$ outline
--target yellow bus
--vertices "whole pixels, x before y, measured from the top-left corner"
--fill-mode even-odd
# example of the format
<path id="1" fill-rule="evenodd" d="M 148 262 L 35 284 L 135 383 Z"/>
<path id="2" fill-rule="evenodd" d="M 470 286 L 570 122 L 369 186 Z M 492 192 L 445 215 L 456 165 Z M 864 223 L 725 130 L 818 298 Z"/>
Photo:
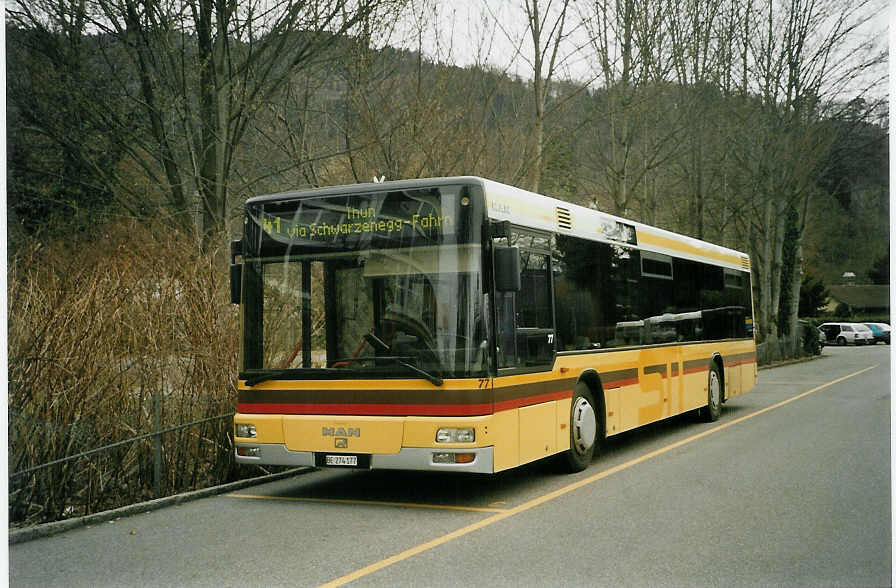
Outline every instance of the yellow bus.
<path id="1" fill-rule="evenodd" d="M 495 473 L 553 455 L 573 472 L 586 469 L 604 438 L 689 411 L 716 421 L 726 400 L 750 390 L 757 378 L 749 262 L 746 254 L 478 177 L 453 177 L 352 185 L 256 197 L 246 202 L 243 237 L 232 244 L 231 297 L 241 310 L 241 345 L 235 437 L 236 461 L 250 464 Z"/>

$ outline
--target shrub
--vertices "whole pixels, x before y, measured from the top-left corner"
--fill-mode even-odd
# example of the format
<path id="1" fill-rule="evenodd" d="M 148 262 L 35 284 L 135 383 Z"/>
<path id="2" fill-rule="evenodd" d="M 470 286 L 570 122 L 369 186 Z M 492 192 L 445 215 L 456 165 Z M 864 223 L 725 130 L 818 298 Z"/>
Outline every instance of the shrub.
<path id="1" fill-rule="evenodd" d="M 9 314 L 9 470 L 13 473 L 57 459 L 154 431 L 154 399 L 159 399 L 161 429 L 204 418 L 230 414 L 234 409 L 238 339 L 237 310 L 229 302 L 225 264 L 215 262 L 217 252 L 202 255 L 193 240 L 173 230 L 155 231 L 135 222 L 106 227 L 94 238 L 23 246 L 9 263 L 8 286 Z M 107 509 L 153 497 L 153 439 L 148 439 L 9 479 L 9 515 L 11 524 L 43 522 Z M 231 420 L 225 417 L 163 436 L 162 493 L 174 493 L 232 479 L 236 473 L 232 457 Z"/>

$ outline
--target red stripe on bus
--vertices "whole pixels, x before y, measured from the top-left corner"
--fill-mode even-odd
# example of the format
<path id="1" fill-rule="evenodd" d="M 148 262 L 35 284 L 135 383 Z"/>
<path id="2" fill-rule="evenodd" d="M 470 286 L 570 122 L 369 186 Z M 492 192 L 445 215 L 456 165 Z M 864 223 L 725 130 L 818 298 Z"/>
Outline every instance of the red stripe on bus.
<path id="1" fill-rule="evenodd" d="M 463 405 L 405 404 L 311 404 L 289 403 L 239 403 L 237 407 L 238 412 L 245 414 L 283 414 L 306 415 L 341 415 L 364 416 L 480 416 L 492 414 L 492 403 Z"/>
<path id="2" fill-rule="evenodd" d="M 516 408 L 533 405 L 546 402 L 564 399 L 572 397 L 573 390 L 560 391 L 560 392 L 537 395 L 508 400 L 495 403 L 495 412 Z"/>
<path id="3" fill-rule="evenodd" d="M 756 359 L 743 359 L 745 360 L 734 361 L 725 363 L 725 367 L 732 367 L 747 364 L 756 363 Z"/>
<path id="4" fill-rule="evenodd" d="M 638 384 L 639 380 L 636 376 L 635 378 L 631 378 L 612 381 L 604 382 L 603 387 L 607 389 L 616 388 L 629 385 Z"/>
<path id="5" fill-rule="evenodd" d="M 292 403 L 239 403 L 238 412 L 245 414 L 278 414 L 380 416 L 482 416 L 493 413 L 491 404 L 445 405 L 416 404 L 412 405 L 400 404 L 314 404 Z M 513 409 L 572 397 L 572 389 L 558 392 L 508 400 L 495 404 L 495 411 Z"/>

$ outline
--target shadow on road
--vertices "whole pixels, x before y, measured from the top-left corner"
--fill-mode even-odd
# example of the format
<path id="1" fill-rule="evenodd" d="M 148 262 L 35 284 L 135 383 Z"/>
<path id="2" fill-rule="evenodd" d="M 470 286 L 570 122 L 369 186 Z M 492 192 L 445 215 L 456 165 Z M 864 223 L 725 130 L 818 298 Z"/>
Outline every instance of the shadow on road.
<path id="1" fill-rule="evenodd" d="M 612 462 L 632 458 L 683 437 L 695 434 L 749 412 L 749 407 L 725 405 L 720 423 L 701 423 L 694 414 L 680 415 L 611 437 L 603 441 L 600 454 L 596 456 L 590 468 L 583 473 L 571 475 L 565 473 L 558 457 L 549 458 L 493 475 L 464 473 L 379 470 L 369 471 L 345 470 L 322 470 L 312 476 L 300 476 L 281 484 L 268 496 L 289 499 L 328 500 L 395 503 L 466 508 L 510 508 L 519 503 L 521 497 L 545 491 L 544 479 L 551 479 L 559 487 L 581 476 L 592 475 Z M 518 497 L 513 504 L 505 502 L 508 496 Z"/>

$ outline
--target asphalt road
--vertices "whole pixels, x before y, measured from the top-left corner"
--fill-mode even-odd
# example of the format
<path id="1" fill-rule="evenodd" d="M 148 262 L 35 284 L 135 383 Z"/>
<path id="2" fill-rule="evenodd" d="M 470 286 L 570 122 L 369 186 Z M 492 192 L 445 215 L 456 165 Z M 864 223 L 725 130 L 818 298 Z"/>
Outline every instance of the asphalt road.
<path id="1" fill-rule="evenodd" d="M 708 425 L 683 416 L 609 440 L 590 468 L 577 475 L 560 474 L 547 462 L 492 476 L 381 472 L 320 471 L 8 547 L 11 586 L 317 586 L 325 583 L 388 586 L 891 586 L 890 346 L 863 348 L 828 348 L 819 360 L 761 371 L 758 388 L 726 404 L 720 421 Z"/>

